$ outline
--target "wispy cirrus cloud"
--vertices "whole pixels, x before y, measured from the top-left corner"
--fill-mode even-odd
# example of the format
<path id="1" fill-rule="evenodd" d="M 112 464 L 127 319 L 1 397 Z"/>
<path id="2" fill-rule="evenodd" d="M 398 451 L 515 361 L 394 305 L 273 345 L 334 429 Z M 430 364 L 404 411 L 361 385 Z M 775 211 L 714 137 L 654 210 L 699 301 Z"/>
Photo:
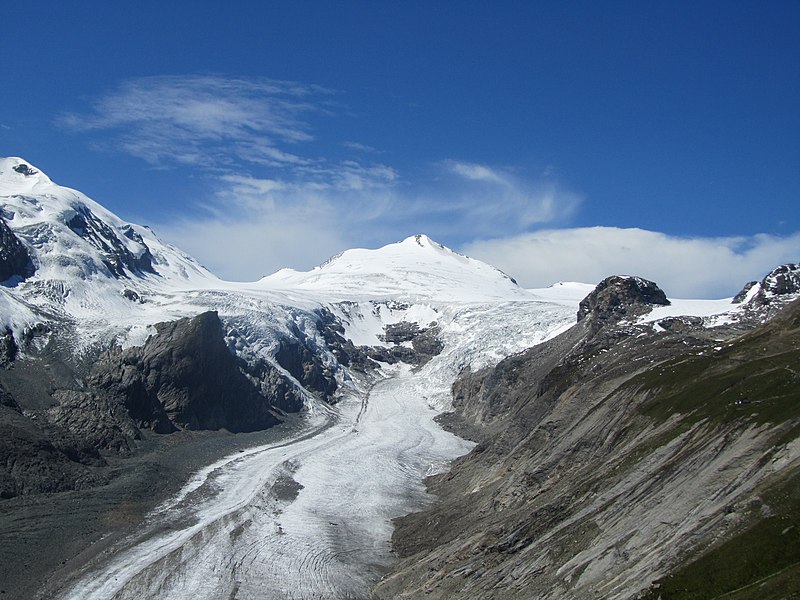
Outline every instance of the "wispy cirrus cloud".
<path id="1" fill-rule="evenodd" d="M 378 154 L 382 153 L 382 151 L 372 146 L 365 144 L 357 142 L 351 141 L 342 141 L 342 146 L 346 148 L 360 153 L 373 154 Z"/>
<path id="2" fill-rule="evenodd" d="M 544 223 L 563 222 L 575 212 L 583 200 L 581 195 L 569 189 L 554 178 L 551 173 L 537 178 L 525 178 L 516 171 L 494 167 L 489 165 L 447 159 L 442 164 L 445 171 L 461 182 L 447 181 L 447 187 L 455 209 L 473 223 L 470 228 L 477 236 L 490 234 L 490 231 L 503 231 L 510 235 Z"/>
<path id="3" fill-rule="evenodd" d="M 759 279 L 779 264 L 800 261 L 800 232 L 784 237 L 762 234 L 732 237 L 681 237 L 637 228 L 589 227 L 585 228 L 551 229 L 466 244 L 462 249 L 470 255 L 495 265 L 516 278 L 524 287 L 546 287 L 558 281 L 577 281 L 595 283 L 612 274 L 639 275 L 657 282 L 669 296 L 688 298 L 719 298 L 733 296 L 748 280 Z"/>
<path id="4" fill-rule="evenodd" d="M 310 160 L 290 150 L 293 146 L 314 139 L 306 118 L 311 113 L 323 111 L 334 92 L 318 86 L 260 78 L 231 78 L 207 75 L 146 77 L 126 81 L 94 102 L 89 113 L 63 113 L 57 120 L 60 125 L 77 132 L 105 132 L 113 137 L 115 147 L 152 164 L 167 162 L 203 166 L 228 163 L 233 159 L 278 166 L 285 165 L 306 164 Z"/>
<path id="5" fill-rule="evenodd" d="M 395 223 L 384 218 L 392 214 L 397 198 L 391 186 L 396 173 L 390 168 L 381 166 L 363 167 L 354 163 L 343 165 L 341 171 L 332 177 L 325 173 L 313 173 L 304 179 L 261 178 L 248 174 L 224 174 L 217 179 L 214 192 L 203 204 L 202 209 L 156 224 L 156 229 L 172 242 L 187 251 L 216 273 L 227 279 L 250 281 L 285 267 L 308 269 L 348 247 L 382 243 Z"/>
<path id="6" fill-rule="evenodd" d="M 452 161 L 439 166 L 439 184 L 429 189 L 404 186 L 398 170 L 383 164 L 364 165 L 345 160 L 331 169 L 328 165 L 306 165 L 293 169 L 293 177 L 258 177 L 248 173 L 232 173 L 219 176 L 213 197 L 207 200 L 201 213 L 183 217 L 178 224 L 164 223 L 157 226 L 172 240 L 224 277 L 241 280 L 252 279 L 287 266 L 306 269 L 318 264 L 330 255 L 350 247 L 376 247 L 422 231 L 451 246 L 458 246 L 479 236 L 499 232 L 512 236 L 525 231 L 529 226 L 566 218 L 580 202 L 580 196 L 550 181 L 531 182 L 485 165 L 470 165 L 470 174 L 480 174 L 480 181 L 454 172 Z M 450 179 L 454 174 L 463 181 L 455 182 Z"/>
<path id="7" fill-rule="evenodd" d="M 182 168 L 182 174 L 203 178 L 206 195 L 183 204 L 180 214 L 168 218 L 148 217 L 169 238 L 225 277 L 248 280 L 284 266 L 307 268 L 349 246 L 379 245 L 423 231 L 453 246 L 478 237 L 519 234 L 537 225 L 565 222 L 578 206 L 582 198 L 547 173 L 537 178 L 525 177 L 522 170 L 451 159 L 418 168 L 426 171 L 420 181 L 411 180 L 396 167 L 374 159 L 382 152 L 357 140 L 316 139 L 320 119 L 336 118 L 343 111 L 336 92 L 319 86 L 261 78 L 240 78 L 209 75 L 143 77 L 126 81 L 93 102 L 87 112 L 62 114 L 57 121 L 68 130 L 83 134 L 104 150 L 124 152 L 159 168 Z"/>

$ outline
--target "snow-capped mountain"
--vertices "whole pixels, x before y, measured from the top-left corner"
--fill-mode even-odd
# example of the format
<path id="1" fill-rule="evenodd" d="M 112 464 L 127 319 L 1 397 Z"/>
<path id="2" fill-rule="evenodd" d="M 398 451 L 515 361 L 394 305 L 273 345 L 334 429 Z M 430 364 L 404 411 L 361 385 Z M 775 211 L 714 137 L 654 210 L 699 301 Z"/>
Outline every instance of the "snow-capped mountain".
<path id="1" fill-rule="evenodd" d="M 44 173 L 20 158 L 0 158 L 0 224 L 9 247 L 17 249 L 16 263 L 0 258 L 6 279 L 0 290 L 3 323 L 19 340 L 40 323 L 61 319 L 73 321 L 77 325 L 106 323 L 113 329 L 142 328 L 174 313 L 168 309 L 160 315 L 154 304 L 145 305 L 144 300 L 151 295 L 160 296 L 180 290 L 212 286 L 219 280 L 189 256 L 160 240 L 149 228 L 127 223 L 79 191 L 57 185 Z"/>
<path id="2" fill-rule="evenodd" d="M 354 367 L 361 370 L 402 362 L 421 364 L 440 352 L 446 358 L 434 362 L 443 372 L 427 393 L 432 404 L 447 406 L 447 380 L 465 366 L 488 364 L 554 334 L 573 322 L 571 301 L 548 302 L 523 289 L 498 269 L 452 251 L 421 234 L 376 250 L 349 250 L 307 273 L 285 270 L 250 284 L 223 282 L 186 254 L 160 240 L 151 229 L 126 222 L 80 192 L 55 183 L 37 167 L 20 158 L 0 158 L 0 233 L 3 243 L 0 265 L 7 276 L 0 290 L 1 317 L 10 359 L 43 356 L 67 362 L 93 360 L 116 345 L 124 349 L 126 362 L 147 361 L 148 352 L 157 352 L 156 343 L 145 343 L 159 331 L 154 325 L 215 311 L 219 316 L 226 344 L 249 367 L 249 377 L 270 378 L 270 391 L 279 378 L 295 391 L 282 404 L 297 409 L 318 396 L 333 401 L 337 389 L 349 385 Z M 142 424 L 163 429 L 182 426 L 176 420 L 168 425 L 156 406 L 156 416 L 143 409 Z M 490 327 L 498 329 L 489 335 L 496 343 L 476 343 Z M 216 327 L 204 320 L 202 330 L 210 333 Z M 177 328 L 181 335 L 191 335 L 192 328 Z M 53 398 L 44 398 L 38 405 L 53 405 Z"/>
<path id="3" fill-rule="evenodd" d="M 53 183 L 47 175 L 20 158 L 2 158 L 0 162 L 0 200 L 2 204 L 2 218 L 7 226 L 28 247 L 38 279 L 65 279 L 88 280 L 96 278 L 119 279 L 145 279 L 149 276 L 156 276 L 174 285 L 191 282 L 195 283 L 217 279 L 189 256 L 160 241 L 149 228 L 127 223 L 82 193 Z"/>
<path id="4" fill-rule="evenodd" d="M 735 337 L 770 319 L 800 294 L 800 265 L 785 265 L 747 286 L 732 300 L 669 300 L 655 283 L 635 277 L 613 276 L 596 285 L 568 282 L 528 291 L 496 268 L 453 251 L 420 234 L 382 248 L 348 250 L 306 273 L 285 269 L 253 283 L 224 282 L 146 227 L 129 224 L 81 193 L 58 185 L 26 160 L 7 157 L 0 164 L 0 499 L 43 492 L 104 495 L 102 484 L 126 471 L 124 458 L 155 447 L 171 451 L 163 436 L 200 429 L 250 433 L 290 421 L 290 434 L 226 456 L 179 482 L 157 507 L 147 493 L 129 491 L 150 514 L 142 529 L 120 543 L 118 555 L 101 556 L 77 579 L 60 580 L 52 567 L 65 559 L 41 540 L 13 546 L 42 554 L 36 577 L 50 577 L 38 596 L 72 598 L 211 597 L 365 597 L 393 561 L 391 520 L 430 504 L 421 478 L 447 469 L 450 460 L 471 450 L 473 444 L 443 431 L 433 419 L 451 408 L 450 428 L 481 442 L 466 465 L 466 475 L 444 490 L 469 522 L 448 529 L 447 564 L 458 564 L 439 597 L 460 590 L 492 537 L 492 561 L 501 565 L 481 581 L 504 581 L 506 567 L 559 592 L 599 585 L 618 591 L 601 570 L 560 555 L 508 567 L 530 538 L 529 504 L 547 500 L 549 486 L 559 490 L 543 521 L 572 545 L 583 539 L 557 517 L 567 508 L 610 507 L 621 516 L 602 532 L 616 559 L 608 563 L 620 582 L 665 573 L 677 559 L 669 544 L 655 553 L 637 536 L 636 562 L 617 552 L 638 524 L 625 519 L 632 507 L 611 501 L 617 469 L 635 464 L 615 453 L 617 436 L 638 452 L 678 421 L 654 425 L 626 403 L 651 403 L 665 364 L 685 368 L 686 352 L 701 362 L 734 347 Z M 404 564 L 405 572 L 383 585 L 382 597 L 415 597 L 417 584 L 432 592 L 438 588 L 435 554 Z M 607 495 L 561 490 L 575 464 L 609 473 Z M 12 569 L 0 575 L 20 597 L 32 596 L 33 586 L 18 574 L 31 556 L 13 551 L 0 562 Z M 660 472 L 675 448 L 658 446 L 652 461 L 618 484 L 627 491 Z M 744 453 L 771 447 L 770 428 L 712 439 L 709 448 L 745 438 Z M 729 463 L 731 498 L 743 498 L 750 488 L 733 485 L 747 464 L 736 447 Z M 684 496 L 694 499 L 711 495 L 723 474 L 709 467 L 703 484 Z M 686 549 L 697 541 L 702 521 L 675 534 Z M 458 537 L 488 515 L 494 525 L 488 534 L 479 525 L 466 541 Z M 189 439 L 192 444 L 221 443 L 222 435 Z M 598 448 L 611 453 L 607 463 L 591 463 Z M 569 467 L 543 472 L 541 465 L 562 460 Z M 561 567 L 570 569 L 570 579 L 549 579 Z M 427 524 L 418 538 L 434 549 Z M 593 557 L 594 549 L 576 546 L 575 552 Z M 452 516 L 435 517 L 446 526 Z"/>
<path id="5" fill-rule="evenodd" d="M 468 302 L 506 300 L 529 298 L 529 294 L 517 285 L 514 280 L 497 269 L 477 260 L 458 253 L 432 240 L 426 235 L 419 234 L 376 250 L 358 249 L 347 250 L 308 272 L 298 272 L 291 269 L 284 269 L 262 279 L 258 284 L 266 288 L 310 291 L 334 299 L 373 298 L 408 300 L 437 300 L 447 302 Z"/>

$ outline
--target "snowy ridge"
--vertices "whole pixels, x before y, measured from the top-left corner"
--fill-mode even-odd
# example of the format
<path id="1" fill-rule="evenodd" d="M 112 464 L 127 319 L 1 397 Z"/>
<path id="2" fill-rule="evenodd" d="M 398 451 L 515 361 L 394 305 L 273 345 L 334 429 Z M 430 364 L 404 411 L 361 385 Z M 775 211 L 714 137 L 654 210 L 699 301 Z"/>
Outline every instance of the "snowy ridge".
<path id="1" fill-rule="evenodd" d="M 457 253 L 433 241 L 425 235 L 419 234 L 375 250 L 359 249 L 348 250 L 307 272 L 284 269 L 259 281 L 258 285 L 266 289 L 282 290 L 286 289 L 307 291 L 334 299 L 375 298 L 391 298 L 401 300 L 433 300 L 451 302 L 474 302 L 496 300 L 533 299 L 531 293 L 519 287 L 515 281 L 497 269 L 477 260 Z"/>
<path id="2" fill-rule="evenodd" d="M 572 298 L 544 299 L 516 285 L 511 278 L 491 266 L 448 249 L 421 234 L 376 250 L 349 250 L 307 273 L 285 270 L 253 283 L 228 283 L 215 277 L 190 257 L 159 240 L 149 228 L 127 223 L 79 191 L 57 185 L 41 171 L 21 158 L 0 159 L 0 216 L 29 252 L 36 271 L 24 281 L 10 281 L 0 288 L 3 325 L 19 340 L 39 323 L 68 323 L 73 332 L 68 336 L 76 354 L 117 343 L 125 347 L 142 344 L 155 331 L 151 325 L 215 309 L 233 333 L 230 343 L 239 355 L 256 355 L 272 362 L 280 339 L 300 334 L 321 353 L 323 362 L 337 373 L 341 384 L 346 380 L 316 329 L 317 311 L 324 306 L 340 319 L 346 337 L 358 346 L 386 346 L 382 338 L 386 324 L 409 322 L 424 328 L 435 323 L 454 347 L 469 339 L 496 360 L 542 338 L 539 330 L 523 325 L 514 326 L 518 319 L 536 320 L 535 315 L 559 304 L 557 323 L 548 323 L 547 332 L 574 323 Z M 483 313 L 509 313 L 493 323 L 531 334 L 513 337 L 490 349 L 477 343 L 484 329 L 471 317 L 466 327 L 461 320 Z M 475 350 L 458 350 L 458 359 L 446 370 L 451 377 L 468 363 Z M 452 304 L 474 305 L 473 309 L 453 310 Z M 447 403 L 440 397 L 434 402 L 441 407 Z"/>
<path id="3" fill-rule="evenodd" d="M 20 158 L 0 158 L 0 217 L 29 253 L 35 272 L 24 281 L 8 280 L 0 290 L 1 301 L 4 306 L 3 324 L 19 336 L 34 323 L 50 320 L 54 317 L 70 319 L 89 328 L 101 324 L 125 328 L 167 319 L 173 311 L 160 311 L 157 297 L 183 290 L 213 287 L 219 280 L 188 255 L 163 242 L 148 228 L 127 223 L 79 191 L 57 185 L 46 175 Z M 144 304 L 145 298 L 154 297 L 156 303 Z"/>
<path id="4" fill-rule="evenodd" d="M 217 280 L 214 276 L 189 256 L 160 241 L 149 228 L 127 223 L 81 192 L 55 184 L 43 173 L 20 158 L 0 158 L 0 199 L 3 205 L 1 216 L 12 230 L 32 251 L 38 279 L 62 279 L 66 277 L 81 280 L 116 277 L 145 278 L 149 274 L 158 275 L 164 283 L 176 285 L 197 284 Z M 115 250 L 133 259 L 133 263 L 117 265 L 110 262 Z"/>

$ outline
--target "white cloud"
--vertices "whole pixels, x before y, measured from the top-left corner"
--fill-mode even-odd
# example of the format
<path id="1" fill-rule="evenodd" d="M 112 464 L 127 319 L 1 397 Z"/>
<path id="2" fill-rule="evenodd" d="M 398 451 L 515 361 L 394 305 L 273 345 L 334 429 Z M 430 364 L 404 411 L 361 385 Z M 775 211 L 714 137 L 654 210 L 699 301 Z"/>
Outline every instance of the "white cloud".
<path id="1" fill-rule="evenodd" d="M 259 78 L 242 79 L 203 75 L 146 77 L 127 81 L 95 102 L 91 114 L 70 113 L 61 116 L 58 121 L 67 128 L 82 132 L 111 131 L 118 139 L 110 145 L 153 164 L 165 162 L 204 166 L 229 164 L 232 159 L 275 166 L 305 164 L 309 160 L 288 149 L 299 143 L 311 141 L 313 137 L 305 118 L 312 113 L 324 111 L 325 99 L 333 92 L 317 86 Z"/>
<path id="2" fill-rule="evenodd" d="M 372 154 L 378 154 L 382 152 L 374 147 L 369 145 L 357 142 L 351 141 L 342 142 L 342 146 L 351 150 L 363 153 Z"/>
<path id="3" fill-rule="evenodd" d="M 320 219 L 299 211 L 298 213 L 262 215 L 259 219 L 228 221 L 213 219 L 197 219 L 157 226 L 159 235 L 195 257 L 213 272 L 227 280 L 240 281 L 253 281 L 287 266 L 305 270 L 321 262 L 321 257 L 329 257 L 347 247 L 348 243 L 339 234 L 339 230 Z"/>
<path id="4" fill-rule="evenodd" d="M 511 234 L 528 230 L 533 226 L 545 223 L 563 222 L 573 214 L 582 201 L 582 197 L 549 176 L 534 180 L 526 179 L 515 172 L 481 164 L 447 160 L 442 163 L 446 173 L 458 176 L 454 182 L 451 178 L 444 181 L 443 189 L 436 190 L 440 198 L 445 198 L 447 210 L 453 215 L 451 221 L 453 225 L 475 237 L 487 237 L 503 231 Z"/>
<path id="5" fill-rule="evenodd" d="M 748 281 L 761 278 L 777 265 L 800 260 L 800 232 L 784 237 L 761 234 L 745 237 L 697 238 L 676 237 L 653 231 L 607 227 L 591 227 L 540 231 L 504 238 L 472 242 L 461 248 L 467 254 L 495 265 L 514 277 L 525 287 L 544 287 L 559 281 L 576 281 L 595 283 L 612 274 L 640 275 L 658 283 L 670 297 L 716 298 L 732 296 Z"/>
<path id="6" fill-rule="evenodd" d="M 391 214 L 395 199 L 390 187 L 395 175 L 391 169 L 380 167 L 362 167 L 354 163 L 348 165 L 331 180 L 325 173 L 311 173 L 307 181 L 258 178 L 248 175 L 225 175 L 218 178 L 216 191 L 201 205 L 201 209 L 174 221 L 156 224 L 155 228 L 165 239 L 187 251 L 215 273 L 226 279 L 251 281 L 285 267 L 306 270 L 320 263 L 332 255 L 355 245 L 374 244 L 381 245 L 390 233 L 382 221 L 387 214 Z"/>
<path id="7" fill-rule="evenodd" d="M 510 181 L 495 170 L 487 166 L 479 164 L 462 162 L 451 160 L 444 162 L 452 172 L 469 180 L 497 183 L 508 186 L 512 184 Z"/>

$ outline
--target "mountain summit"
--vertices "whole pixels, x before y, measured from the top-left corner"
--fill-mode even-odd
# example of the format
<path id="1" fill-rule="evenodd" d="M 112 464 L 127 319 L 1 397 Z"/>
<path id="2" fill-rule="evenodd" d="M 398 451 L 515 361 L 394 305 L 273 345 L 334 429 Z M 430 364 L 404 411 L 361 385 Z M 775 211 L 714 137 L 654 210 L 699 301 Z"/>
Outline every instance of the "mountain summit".
<path id="1" fill-rule="evenodd" d="M 162 279 L 181 283 L 214 278 L 192 259 L 159 240 L 149 228 L 127 223 L 99 204 L 78 191 L 58 185 L 40 170 L 18 157 L 0 158 L 0 200 L 2 207 L 0 214 L 1 227 L 27 248 L 38 279 L 55 279 L 75 283 L 79 281 L 140 278 L 147 275 L 158 275 Z"/>
<path id="2" fill-rule="evenodd" d="M 469 302 L 469 301 L 531 299 L 531 294 L 518 286 L 514 280 L 498 269 L 480 261 L 458 253 L 432 240 L 424 234 L 418 234 L 378 249 L 351 249 L 333 257 L 321 265 L 307 272 L 284 269 L 262 279 L 259 284 L 268 288 L 301 290 L 337 298 L 379 297 L 411 300 L 420 299 Z"/>

